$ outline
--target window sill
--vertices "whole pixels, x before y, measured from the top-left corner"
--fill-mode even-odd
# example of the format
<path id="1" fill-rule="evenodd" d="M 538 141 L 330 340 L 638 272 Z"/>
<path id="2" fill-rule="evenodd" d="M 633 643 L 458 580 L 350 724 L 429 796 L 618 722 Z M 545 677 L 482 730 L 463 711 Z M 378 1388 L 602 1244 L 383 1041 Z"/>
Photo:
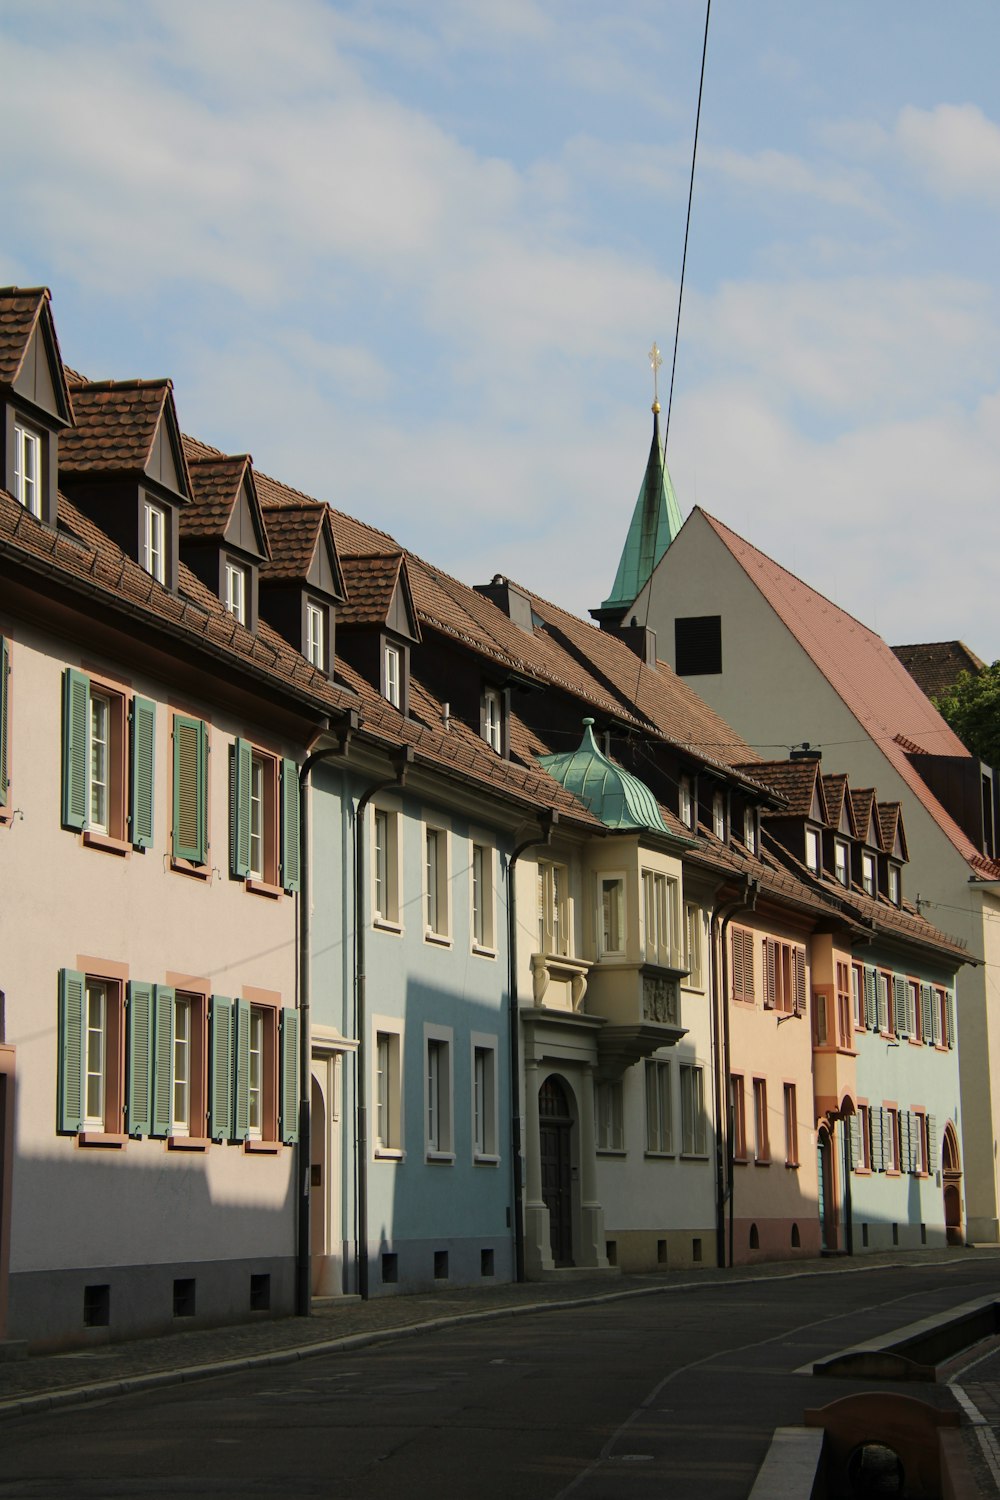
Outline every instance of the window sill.
<path id="1" fill-rule="evenodd" d="M 183 1151 L 202 1152 L 207 1151 L 211 1143 L 210 1139 L 202 1137 L 179 1135 L 169 1135 L 166 1140 L 167 1149 L 173 1151 Z"/>
<path id="2" fill-rule="evenodd" d="M 734 1155 L 733 1162 L 734 1166 L 747 1166 L 749 1163 L 749 1158 L 744 1154 L 740 1155 Z"/>
<path id="3" fill-rule="evenodd" d="M 279 1155 L 283 1149 L 282 1143 L 276 1140 L 268 1140 L 246 1139 L 243 1143 L 243 1149 L 245 1154 Z"/>
<path id="4" fill-rule="evenodd" d="M 123 1134 L 106 1133 L 96 1129 L 80 1130 L 76 1138 L 79 1147 L 94 1147 L 108 1149 L 123 1149 L 128 1142 L 129 1137 Z"/>
<path id="5" fill-rule="evenodd" d="M 377 915 L 373 918 L 372 925 L 375 930 L 383 931 L 398 936 L 402 935 L 404 930 L 402 925 L 398 922 L 383 916 Z"/>
<path id="6" fill-rule="evenodd" d="M 627 1158 L 627 1152 L 625 1148 L 605 1147 L 596 1147 L 596 1154 L 603 1157 L 623 1159 Z"/>
<path id="7" fill-rule="evenodd" d="M 501 1159 L 499 1155 L 491 1153 L 474 1153 L 474 1164 L 479 1165 L 490 1166 L 495 1167 L 500 1165 Z"/>
<path id="8" fill-rule="evenodd" d="M 768 1156 L 763 1158 L 755 1158 L 754 1163 L 755 1167 L 764 1168 L 769 1168 L 772 1163 L 771 1159 Z"/>
<path id="9" fill-rule="evenodd" d="M 131 846 L 127 841 L 92 830 L 85 830 L 82 834 L 82 842 L 85 847 L 95 848 L 127 858 L 131 852 Z"/>
<path id="10" fill-rule="evenodd" d="M 437 946 L 449 948 L 452 946 L 452 938 L 447 934 L 434 932 L 426 929 L 424 936 L 425 942 Z"/>
<path id="11" fill-rule="evenodd" d="M 801 1163 L 797 1161 L 785 1161 L 785 1169 L 794 1171 L 799 1169 Z"/>
<path id="12" fill-rule="evenodd" d="M 402 1149 L 382 1146 L 377 1146 L 374 1150 L 374 1158 L 377 1160 L 393 1162 L 402 1162 L 405 1158 L 405 1153 Z"/>
<path id="13" fill-rule="evenodd" d="M 280 900 L 284 893 L 282 888 L 257 877 L 248 876 L 245 881 L 245 885 L 248 892 L 275 900 Z"/>
<path id="14" fill-rule="evenodd" d="M 680 1155 L 680 1160 L 699 1161 L 704 1161 L 709 1159 L 709 1155 L 707 1151 L 682 1151 Z"/>
<path id="15" fill-rule="evenodd" d="M 657 1151 L 648 1149 L 643 1153 L 647 1159 L 664 1160 L 673 1160 L 675 1153 L 671 1151 Z"/>
<path id="16" fill-rule="evenodd" d="M 495 960 L 497 956 L 497 952 L 495 948 L 478 945 L 473 942 L 471 950 L 473 955 Z"/>
<path id="17" fill-rule="evenodd" d="M 455 1162 L 455 1153 L 451 1151 L 438 1151 L 428 1150 L 426 1153 L 426 1161 L 429 1163 L 450 1165 Z"/>
<path id="18" fill-rule="evenodd" d="M 861 1176 L 868 1177 L 872 1176 L 872 1171 L 871 1166 L 857 1165 L 852 1168 L 856 1175 Z"/>
<path id="19" fill-rule="evenodd" d="M 208 883 L 212 877 L 212 868 L 208 865 L 197 865 L 185 859 L 172 856 L 170 862 L 170 867 L 173 871 L 194 877 Z"/>

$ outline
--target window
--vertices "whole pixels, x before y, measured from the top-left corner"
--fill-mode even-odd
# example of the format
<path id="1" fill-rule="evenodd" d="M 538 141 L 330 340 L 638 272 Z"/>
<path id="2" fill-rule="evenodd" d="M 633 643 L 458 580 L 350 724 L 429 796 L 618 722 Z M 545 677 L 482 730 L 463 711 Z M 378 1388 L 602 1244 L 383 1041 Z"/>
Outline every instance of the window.
<path id="1" fill-rule="evenodd" d="M 862 1030 L 866 1027 L 866 1019 L 862 967 L 858 964 L 852 964 L 851 971 L 851 983 L 854 1019 L 854 1024 L 857 1029 Z"/>
<path id="2" fill-rule="evenodd" d="M 299 1015 L 296 1009 L 238 999 L 233 1004 L 235 1099 L 233 1137 L 244 1142 L 246 1149 L 275 1149 L 279 1142 L 291 1143 L 298 1139 L 298 1065 Z M 226 1002 L 213 1001 L 213 1010 Z"/>
<path id="3" fill-rule="evenodd" d="M 734 1160 L 745 1161 L 747 1157 L 745 1098 L 745 1083 L 743 1075 L 731 1074 L 730 1080 L 731 1135 Z"/>
<path id="4" fill-rule="evenodd" d="M 204 993 L 181 992 L 170 986 L 134 982 L 129 984 L 129 1095 L 128 1128 L 130 1135 L 148 1133 L 188 1147 L 204 1145 L 207 1132 L 208 1088 L 207 1000 Z M 145 1073 L 149 1078 L 149 1088 L 138 1088 L 135 1081 Z M 145 1058 L 141 1055 L 143 1047 L 149 1047 Z"/>
<path id="5" fill-rule="evenodd" d="M 166 515 L 163 509 L 146 499 L 143 506 L 143 527 L 142 566 L 154 579 L 162 584 L 166 582 Z"/>
<path id="6" fill-rule="evenodd" d="M 621 1152 L 624 1148 L 623 1123 L 623 1085 L 621 1080 L 611 1081 L 595 1081 L 595 1114 L 596 1146 L 598 1151 Z M 662 1139 L 662 1133 L 657 1128 L 656 1139 Z M 663 1149 L 659 1147 L 648 1147 L 652 1150 Z"/>
<path id="7" fill-rule="evenodd" d="M 397 646 L 387 643 L 383 646 L 383 695 L 390 704 L 397 708 L 401 708 L 401 652 Z"/>
<path id="8" fill-rule="evenodd" d="M 447 940 L 449 934 L 448 837 L 444 829 L 427 827 L 425 831 L 425 936 Z"/>
<path id="9" fill-rule="evenodd" d="M 744 844 L 749 852 L 756 853 L 757 847 L 757 819 L 756 810 L 747 807 L 744 811 Z"/>
<path id="10" fill-rule="evenodd" d="M 9 749 L 10 655 L 8 642 L 0 636 L 0 821 L 4 821 L 9 808 L 10 772 L 10 756 Z"/>
<path id="11" fill-rule="evenodd" d="M 691 776 L 682 773 L 679 779 L 679 818 L 688 827 L 694 827 L 694 811 L 693 790 Z"/>
<path id="12" fill-rule="evenodd" d="M 600 903 L 599 922 L 600 956 L 622 956 L 625 951 L 625 882 L 623 876 L 600 876 L 599 881 Z"/>
<path id="13" fill-rule="evenodd" d="M 231 813 L 231 872 L 235 878 L 246 879 L 251 888 L 255 885 L 272 895 L 283 889 L 288 892 L 298 891 L 300 878 L 299 799 L 298 767 L 292 759 L 280 759 L 239 738 L 232 749 L 230 785 Z"/>
<path id="14" fill-rule="evenodd" d="M 884 1110 L 885 1150 L 885 1170 L 892 1173 L 899 1173 L 901 1169 L 901 1144 L 900 1113 L 897 1108 L 892 1107 Z"/>
<path id="15" fill-rule="evenodd" d="M 871 1124 L 870 1110 L 867 1104 L 859 1103 L 856 1113 L 850 1117 L 851 1152 L 854 1169 L 860 1172 L 870 1172 L 872 1167 Z"/>
<path id="16" fill-rule="evenodd" d="M 759 1078 L 754 1078 L 753 1083 L 755 1141 L 755 1162 L 767 1164 L 770 1160 L 768 1125 L 766 1080 Z"/>
<path id="17" fill-rule="evenodd" d="M 679 676 L 718 674 L 722 672 L 721 651 L 721 615 L 677 618 L 674 626 L 676 671 Z"/>
<path id="18" fill-rule="evenodd" d="M 538 863 L 538 903 L 539 951 L 557 956 L 569 954 L 569 927 L 567 901 L 567 871 L 565 866 L 544 861 Z"/>
<path id="19" fill-rule="evenodd" d="M 783 1088 L 784 1100 L 785 1148 L 785 1161 L 787 1166 L 799 1166 L 798 1147 L 798 1132 L 796 1086 L 792 1083 L 785 1083 Z"/>
<path id="20" fill-rule="evenodd" d="M 399 928 L 401 915 L 399 853 L 399 813 L 391 809 L 376 806 L 373 810 L 373 907 L 375 924 Z"/>
<path id="21" fill-rule="evenodd" d="M 938 990 L 940 1011 L 941 1028 L 940 1032 L 942 1044 L 952 1050 L 956 1044 L 955 1015 L 955 1007 L 954 994 L 950 991 Z"/>
<path id="22" fill-rule="evenodd" d="M 874 855 L 863 851 L 862 858 L 862 883 L 864 891 L 870 896 L 874 897 L 877 893 L 877 874 L 876 859 Z"/>
<path id="23" fill-rule="evenodd" d="M 155 705 L 150 701 L 95 682 L 80 672 L 68 668 L 63 677 L 63 752 L 62 819 L 64 826 L 84 832 L 85 840 L 123 845 L 127 840 L 139 849 L 151 846 L 153 839 L 153 788 L 155 745 Z"/>
<path id="24" fill-rule="evenodd" d="M 826 1047 L 830 1041 L 830 1026 L 828 1014 L 828 996 L 822 988 L 814 992 L 812 1013 L 813 1027 L 813 1046 L 818 1047 Z"/>
<path id="25" fill-rule="evenodd" d="M 14 431 L 14 496 L 31 514 L 40 519 L 42 515 L 41 456 L 41 442 L 38 434 L 15 422 Z"/>
<path id="26" fill-rule="evenodd" d="M 400 1154 L 402 1146 L 401 1114 L 401 1036 L 396 1030 L 377 1030 L 376 1035 L 375 1061 L 376 1071 L 374 1095 L 375 1101 L 375 1136 L 374 1145 L 376 1154 Z"/>
<path id="27" fill-rule="evenodd" d="M 453 1159 L 451 1122 L 452 1114 L 451 1033 L 425 1028 L 425 1143 L 427 1157 Z"/>
<path id="28" fill-rule="evenodd" d="M 479 1037 L 474 1034 L 472 1040 L 472 1103 L 473 1107 L 472 1134 L 474 1160 L 494 1163 L 498 1161 L 498 1143 L 496 1041 L 494 1037 Z"/>
<path id="29" fill-rule="evenodd" d="M 328 668 L 328 617 L 326 608 L 310 601 L 306 601 L 306 655 L 310 663 L 319 670 L 325 672 Z"/>
<path id="30" fill-rule="evenodd" d="M 172 748 L 172 857 L 198 868 L 208 864 L 208 766 L 209 744 L 207 723 L 176 713 L 173 717 Z"/>
<path id="31" fill-rule="evenodd" d="M 644 962 L 670 967 L 676 966 L 675 962 L 678 956 L 675 951 L 675 920 L 676 882 L 659 872 L 642 871 L 644 924 Z"/>
<path id="32" fill-rule="evenodd" d="M 646 1152 L 653 1154 L 670 1154 L 672 1150 L 672 1120 L 670 1066 L 669 1062 L 656 1059 L 648 1059 L 645 1064 L 646 1140 Z"/>
<path id="33" fill-rule="evenodd" d="M 920 987 L 917 981 L 907 980 L 907 1013 L 908 1029 L 911 1039 L 918 1042 L 923 1040 L 922 1022 L 923 1018 L 920 994 Z"/>
<path id="34" fill-rule="evenodd" d="M 804 948 L 771 938 L 764 938 L 764 973 L 765 987 L 764 1006 L 786 1014 L 804 1015 L 806 1010 L 806 969 Z"/>
<path id="35" fill-rule="evenodd" d="M 844 887 L 848 887 L 850 883 L 849 872 L 848 846 L 843 840 L 837 839 L 834 844 L 834 871 L 836 880 Z"/>
<path id="36" fill-rule="evenodd" d="M 496 753 L 501 754 L 503 742 L 503 702 L 501 692 L 494 688 L 486 688 L 483 693 L 482 708 L 482 737 Z"/>
<path id="37" fill-rule="evenodd" d="M 819 875 L 821 866 L 820 849 L 820 834 L 812 828 L 806 828 L 805 833 L 805 862 L 808 869 L 814 874 Z"/>
<path id="38" fill-rule="evenodd" d="M 705 982 L 703 964 L 703 918 L 701 909 L 696 903 L 687 903 L 685 910 L 686 964 L 689 972 L 687 983 L 689 987 L 700 989 L 704 987 Z"/>
<path id="39" fill-rule="evenodd" d="M 754 970 L 754 936 L 752 931 L 734 927 L 732 931 L 733 1000 L 753 1004 L 755 997 Z"/>
<path id="40" fill-rule="evenodd" d="M 173 1077 L 171 1123 L 173 1134 L 190 1134 L 191 1121 L 192 1055 L 192 1002 L 189 997 L 177 996 L 174 1007 L 173 1044 Z"/>
<path id="41" fill-rule="evenodd" d="M 850 967 L 848 963 L 837 960 L 836 965 L 837 1038 L 837 1046 L 841 1049 L 850 1049 L 852 1042 L 852 1000 Z"/>
<path id="42" fill-rule="evenodd" d="M 473 843 L 471 866 L 471 918 L 473 947 L 475 951 L 492 954 L 495 948 L 494 849 L 484 844 Z"/>
<path id="43" fill-rule="evenodd" d="M 892 996 L 891 975 L 880 971 L 877 976 L 878 1029 L 883 1035 L 895 1035 Z"/>
<path id="44" fill-rule="evenodd" d="M 123 1144 L 124 1106 L 123 1046 L 125 1037 L 124 984 L 122 978 L 65 969 L 59 973 L 59 1129 L 66 1132 L 115 1137 Z"/>
<path id="45" fill-rule="evenodd" d="M 681 1146 L 683 1155 L 704 1155 L 706 1151 L 706 1125 L 705 1120 L 703 1070 L 700 1066 L 680 1064 L 680 1075 L 682 1140 Z"/>
<path id="46" fill-rule="evenodd" d="M 899 906 L 901 902 L 901 873 L 898 866 L 890 864 L 888 868 L 888 898 L 894 905 Z"/>
<path id="47" fill-rule="evenodd" d="M 225 563 L 225 607 L 241 624 L 246 625 L 248 621 L 247 613 L 248 601 L 248 580 L 247 569 L 234 561 L 227 559 Z"/>
<path id="48" fill-rule="evenodd" d="M 714 791 L 712 799 L 712 825 L 715 836 L 721 841 L 725 841 L 726 837 L 725 801 L 722 791 Z"/>
<path id="49" fill-rule="evenodd" d="M 922 1111 L 917 1111 L 910 1116 L 911 1153 L 913 1162 L 912 1169 L 917 1175 L 924 1176 L 928 1175 L 930 1170 L 929 1161 L 928 1116 Z"/>

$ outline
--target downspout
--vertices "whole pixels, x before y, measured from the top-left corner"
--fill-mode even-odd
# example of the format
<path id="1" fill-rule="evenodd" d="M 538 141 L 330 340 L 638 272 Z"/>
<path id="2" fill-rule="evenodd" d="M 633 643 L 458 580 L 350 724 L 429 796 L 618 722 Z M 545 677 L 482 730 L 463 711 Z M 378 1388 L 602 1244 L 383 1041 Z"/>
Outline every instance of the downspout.
<path id="1" fill-rule="evenodd" d="M 358 714 L 352 710 L 348 716 L 338 745 L 308 755 L 299 770 L 300 854 L 300 887 L 298 908 L 298 1007 L 300 1028 L 299 1047 L 299 1131 L 296 1162 L 298 1183 L 296 1266 L 296 1314 L 305 1318 L 311 1314 L 311 928 L 312 897 L 311 834 L 309 818 L 311 773 L 317 763 L 347 754 L 352 734 L 358 725 Z"/>
<path id="2" fill-rule="evenodd" d="M 712 915 L 713 961 L 717 942 L 722 966 L 712 964 L 712 1034 L 716 1055 L 715 1075 L 716 1215 L 717 1264 L 722 1267 L 733 1265 L 733 1166 L 734 1162 L 732 1104 L 729 1084 L 730 1070 L 730 1039 L 728 1002 L 728 955 L 726 939 L 732 917 L 742 910 L 752 910 L 756 903 L 756 882 L 753 877 L 746 876 L 742 897 L 716 907 Z M 726 1199 L 729 1203 L 728 1260 L 726 1238 Z M 721 1081 L 719 1077 L 720 1016 L 721 1020 Z M 723 1135 L 723 1099 L 725 1099 L 725 1131 Z M 723 1140 L 725 1144 L 725 1159 L 723 1155 Z"/>
<path id="3" fill-rule="evenodd" d="M 354 913 L 355 939 L 355 1033 L 358 1043 L 356 1055 L 356 1195 L 357 1213 L 356 1254 L 359 1296 L 365 1301 L 369 1296 L 368 1218 L 368 1064 L 366 982 L 365 855 L 364 814 L 372 797 L 388 787 L 405 785 L 407 769 L 414 759 L 413 747 L 407 744 L 392 756 L 394 774 L 368 786 L 357 802 L 354 827 L 355 851 Z"/>
<path id="4" fill-rule="evenodd" d="M 511 1146 L 515 1268 L 516 1283 L 524 1283 L 524 1234 L 522 1144 L 522 1117 L 520 1111 L 520 1046 L 518 985 L 517 981 L 516 900 L 515 866 L 520 856 L 530 848 L 551 843 L 552 829 L 559 819 L 558 810 L 544 810 L 539 816 L 541 835 L 527 839 L 513 849 L 507 864 L 508 899 L 507 905 L 508 925 L 507 941 L 508 953 L 509 1035 L 511 1109 Z"/>

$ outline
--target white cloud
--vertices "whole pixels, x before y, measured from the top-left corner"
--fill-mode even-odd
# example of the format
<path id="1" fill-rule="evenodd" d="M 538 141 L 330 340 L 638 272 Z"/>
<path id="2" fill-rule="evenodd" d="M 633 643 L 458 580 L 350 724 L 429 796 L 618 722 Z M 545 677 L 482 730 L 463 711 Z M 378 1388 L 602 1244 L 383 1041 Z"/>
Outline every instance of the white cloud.
<path id="1" fill-rule="evenodd" d="M 936 191 L 948 199 L 966 196 L 993 203 L 1000 203 L 1000 126 L 975 105 L 941 104 L 930 110 L 907 107 L 900 112 L 894 131 L 894 143 L 913 169 L 922 174 Z"/>
<path id="2" fill-rule="evenodd" d="M 810 197 L 838 207 L 855 209 L 873 217 L 885 217 L 885 210 L 869 180 L 843 170 L 825 171 L 795 155 L 771 148 L 751 153 L 716 147 L 700 153 L 700 166 L 757 194 L 770 193 L 795 197 Z"/>

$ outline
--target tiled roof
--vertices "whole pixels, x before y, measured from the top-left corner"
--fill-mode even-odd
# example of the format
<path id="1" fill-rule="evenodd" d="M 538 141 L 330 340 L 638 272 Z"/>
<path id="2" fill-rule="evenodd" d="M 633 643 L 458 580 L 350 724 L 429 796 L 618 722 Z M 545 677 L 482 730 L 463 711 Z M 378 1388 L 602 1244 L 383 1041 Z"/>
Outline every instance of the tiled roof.
<path id="1" fill-rule="evenodd" d="M 192 486 L 192 500 L 184 509 L 181 518 L 181 536 L 186 540 L 221 540 L 239 496 L 241 486 L 251 462 L 249 455 L 205 456 L 194 454 L 185 438 L 184 445 Z"/>
<path id="2" fill-rule="evenodd" d="M 262 506 L 271 550 L 271 561 L 261 564 L 260 573 L 262 580 L 304 581 L 312 564 L 327 509 L 321 502 L 303 502 L 298 505 L 283 507 L 269 504 Z"/>
<path id="3" fill-rule="evenodd" d="M 0 384 L 12 385 L 16 380 L 36 326 L 48 309 L 50 298 L 49 289 L 42 287 L 30 288 L 0 287 Z M 64 369 L 62 365 L 54 323 L 49 315 L 48 324 L 55 350 L 57 375 L 67 412 L 72 414 L 72 403 L 70 398 Z"/>
<path id="4" fill-rule="evenodd" d="M 74 388 L 72 396 L 75 426 L 62 435 L 59 447 L 59 470 L 68 474 L 120 472 L 141 472 L 149 461 L 156 432 L 173 387 L 169 380 L 134 381 L 90 383 Z"/>
<path id="5" fill-rule="evenodd" d="M 975 675 L 984 670 L 986 665 L 963 641 L 941 642 L 895 646 L 890 649 L 928 698 L 939 698 L 953 686 L 960 673 L 967 672 Z"/>
<path id="6" fill-rule="evenodd" d="M 891 853 L 894 845 L 897 834 L 900 830 L 901 816 L 901 804 L 897 802 L 879 802 L 876 806 L 877 817 L 881 833 L 883 846 L 886 852 Z"/>
<path id="7" fill-rule="evenodd" d="M 831 773 L 820 776 L 826 810 L 828 826 L 835 829 L 839 828 L 848 785 L 848 777 L 842 773 Z M 853 833 L 853 809 L 848 801 L 848 822 Z"/>
<path id="8" fill-rule="evenodd" d="M 348 602 L 338 609 L 338 624 L 385 624 L 403 565 L 403 553 L 398 551 L 394 554 L 341 555 L 341 564 L 348 593 Z"/>
<path id="9" fill-rule="evenodd" d="M 973 843 L 935 797 L 909 761 L 898 736 L 924 747 L 930 753 L 967 758 L 969 753 L 885 642 L 865 626 L 699 507 L 699 513 L 724 544 L 848 708 L 968 864 L 981 871 L 983 858 Z M 986 861 L 996 878 L 1000 878 L 1000 861 Z"/>
<path id="10" fill-rule="evenodd" d="M 869 831 L 875 810 L 875 788 L 857 789 L 850 788 L 848 793 L 852 806 L 859 838 L 867 842 Z M 881 840 L 881 829 L 878 818 L 874 815 L 875 837 Z"/>
<path id="11" fill-rule="evenodd" d="M 820 765 L 817 760 L 803 759 L 763 762 L 752 762 L 738 767 L 778 791 L 789 805 L 777 811 L 774 816 L 807 816 L 811 814 L 814 793 L 817 789 Z M 823 805 L 823 792 L 821 782 L 819 788 L 821 809 Z"/>

